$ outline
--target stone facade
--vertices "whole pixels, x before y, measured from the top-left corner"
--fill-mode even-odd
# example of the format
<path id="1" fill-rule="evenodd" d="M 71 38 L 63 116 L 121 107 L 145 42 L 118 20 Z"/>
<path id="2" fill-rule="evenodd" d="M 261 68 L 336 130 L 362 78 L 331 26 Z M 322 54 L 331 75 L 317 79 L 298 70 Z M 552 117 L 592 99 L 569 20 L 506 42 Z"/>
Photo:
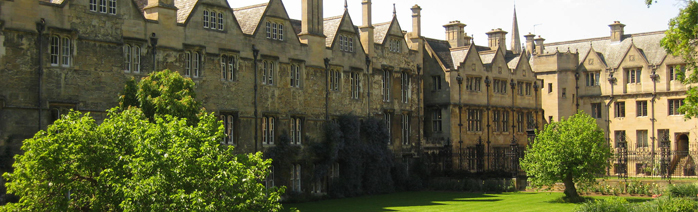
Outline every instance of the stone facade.
<path id="1" fill-rule="evenodd" d="M 624 34 L 623 25 L 619 21 L 609 25 L 612 34 L 608 37 L 604 37 L 544 44 L 542 38 L 533 39 L 535 35 L 526 35 L 527 43 L 534 44 L 527 50 L 533 54 L 532 58 L 533 70 L 543 82 L 541 93 L 545 116 L 548 121 L 557 121 L 575 114 L 577 110 L 581 110 L 595 117 L 599 126 L 604 130 L 608 142 L 616 151 L 615 165 L 609 174 L 618 174 L 641 175 L 661 173 L 662 143 L 667 142 L 671 154 L 667 166 L 669 173 L 675 175 L 695 175 L 695 166 L 694 159 L 698 156 L 696 149 L 697 124 L 696 119 L 686 119 L 677 109 L 686 96 L 687 85 L 681 83 L 677 75 L 685 64 L 681 58 L 667 54 L 660 44 L 660 40 L 665 36 L 663 31 L 633 34 Z M 617 158 L 627 154 L 627 164 L 622 157 Z"/>
<path id="2" fill-rule="evenodd" d="M 454 21 L 444 26 L 446 30 L 446 40 L 426 38 L 424 59 L 425 97 L 424 101 L 425 111 L 425 151 L 436 161 L 444 154 L 442 146 L 447 146 L 450 161 L 438 161 L 445 167 L 449 166 L 459 170 L 475 171 L 520 171 L 512 169 L 512 156 L 520 157 L 529 140 L 528 132 L 540 128 L 542 111 L 538 91 L 539 82 L 529 63 L 529 56 L 517 49 L 522 44 L 514 44 L 509 51 L 506 46 L 506 32 L 501 29 L 494 29 L 488 33 L 488 46 L 476 46 L 464 31 L 465 24 Z M 514 17 L 512 41 L 517 42 L 518 28 Z"/>
<path id="3" fill-rule="evenodd" d="M 374 41 L 361 41 L 368 32 L 360 32 L 347 12 L 337 17 L 322 19 L 322 0 L 303 0 L 304 10 L 308 15 L 302 20 L 290 20 L 281 0 L 272 0 L 265 4 L 232 9 L 225 0 L 114 0 L 102 1 L 80 0 L 33 0 L 29 1 L 0 1 L 0 128 L 0 173 L 11 169 L 13 155 L 18 154 L 23 140 L 31 137 L 70 109 L 92 113 L 98 121 L 104 118 L 104 111 L 118 105 L 118 96 L 128 79 L 143 77 L 156 70 L 169 69 L 191 78 L 197 84 L 196 91 L 206 110 L 220 115 L 229 127 L 226 132 L 232 137 L 224 143 L 236 146 L 236 151 L 242 153 L 261 151 L 274 146 L 274 141 L 280 134 L 297 132 L 301 140 L 298 145 L 323 140 L 323 123 L 340 115 L 351 114 L 363 117 L 372 116 L 390 119 L 391 147 L 397 159 L 418 157 L 422 137 L 421 70 L 422 41 L 405 35 L 396 18 L 374 26 L 370 22 L 363 24 L 370 29 Z M 370 0 L 365 3 L 370 9 Z"/>

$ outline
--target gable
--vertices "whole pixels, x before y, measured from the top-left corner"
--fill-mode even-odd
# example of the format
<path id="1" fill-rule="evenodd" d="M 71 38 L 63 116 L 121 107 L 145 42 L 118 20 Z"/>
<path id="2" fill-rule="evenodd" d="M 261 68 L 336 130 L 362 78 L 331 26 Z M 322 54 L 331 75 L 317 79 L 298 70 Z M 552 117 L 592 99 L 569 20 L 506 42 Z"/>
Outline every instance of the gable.
<path id="1" fill-rule="evenodd" d="M 581 65 L 580 67 L 585 69 L 588 70 L 602 70 L 606 69 L 606 65 L 604 61 L 599 57 L 599 53 L 595 52 L 592 48 L 592 50 L 588 52 L 587 56 L 582 60 Z"/>
<path id="2" fill-rule="evenodd" d="M 629 49 L 626 51 L 625 55 L 621 61 L 621 62 L 619 67 L 636 66 L 643 66 L 648 64 L 648 63 L 645 56 L 641 49 L 638 49 L 635 45 L 631 45 Z"/>

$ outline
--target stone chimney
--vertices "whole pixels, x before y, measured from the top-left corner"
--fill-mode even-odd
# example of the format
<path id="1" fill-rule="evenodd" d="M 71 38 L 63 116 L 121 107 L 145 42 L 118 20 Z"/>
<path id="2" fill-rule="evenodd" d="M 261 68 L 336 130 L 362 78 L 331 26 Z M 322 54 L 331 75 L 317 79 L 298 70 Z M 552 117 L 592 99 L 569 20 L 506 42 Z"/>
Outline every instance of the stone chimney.
<path id="1" fill-rule="evenodd" d="M 365 53 L 371 58 L 374 54 L 374 28 L 372 24 L 372 11 L 371 0 L 362 0 L 363 16 L 363 24 L 360 28 L 361 40 Z"/>
<path id="2" fill-rule="evenodd" d="M 464 33 L 464 44 L 465 46 L 469 46 L 471 43 L 472 37 L 467 35 L 467 33 Z"/>
<path id="3" fill-rule="evenodd" d="M 534 40 L 535 36 L 536 35 L 532 34 L 530 32 L 526 35 L 524 35 L 525 39 L 526 50 L 525 50 L 527 54 L 534 54 L 535 46 Z"/>
<path id="4" fill-rule="evenodd" d="M 449 24 L 443 25 L 443 26 L 446 30 L 446 39 L 450 44 L 452 48 L 460 47 L 465 46 L 465 35 L 464 28 L 466 25 L 457 20 L 455 21 L 450 21 Z"/>
<path id="5" fill-rule="evenodd" d="M 614 21 L 614 23 L 609 25 L 609 26 L 611 30 L 611 35 L 610 37 L 611 41 L 617 42 L 622 41 L 624 34 L 624 27 L 627 26 L 623 24 L 618 21 Z"/>
<path id="6" fill-rule="evenodd" d="M 300 34 L 303 35 L 308 34 L 312 35 L 323 36 L 323 25 L 324 27 L 323 18 L 323 0 L 302 0 L 302 29 Z"/>
<path id="7" fill-rule="evenodd" d="M 412 29 L 411 38 L 420 38 L 421 36 L 421 10 L 423 9 L 416 4 L 411 8 L 412 12 Z"/>
<path id="8" fill-rule="evenodd" d="M 534 40 L 535 44 L 535 50 L 536 50 L 535 54 L 539 54 L 540 55 L 544 54 L 545 47 L 544 44 L 544 40 L 546 40 L 539 35 L 537 39 L 536 37 Z"/>
<path id="9" fill-rule="evenodd" d="M 489 49 L 496 50 L 494 49 L 499 48 L 503 51 L 501 52 L 506 52 L 506 34 L 509 32 L 504 31 L 500 28 L 496 28 L 498 29 L 493 29 L 489 32 L 485 33 L 488 35 L 488 46 L 491 48 Z"/>
<path id="10" fill-rule="evenodd" d="M 144 8 L 144 15 L 146 19 L 158 21 L 162 24 L 176 24 L 177 20 L 177 12 L 178 8 L 174 4 L 174 0 L 148 0 L 148 4 Z"/>

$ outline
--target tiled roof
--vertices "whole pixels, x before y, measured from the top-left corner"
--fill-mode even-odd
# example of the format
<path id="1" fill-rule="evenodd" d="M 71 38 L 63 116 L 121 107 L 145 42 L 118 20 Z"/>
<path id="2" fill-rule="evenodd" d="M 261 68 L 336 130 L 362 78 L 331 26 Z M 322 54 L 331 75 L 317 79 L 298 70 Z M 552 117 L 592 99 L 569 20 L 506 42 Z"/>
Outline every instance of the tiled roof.
<path id="1" fill-rule="evenodd" d="M 268 5 L 268 2 L 263 4 L 259 4 L 241 8 L 234 9 L 235 18 L 236 17 L 243 32 L 247 34 L 253 34 L 255 31 Z"/>
<path id="2" fill-rule="evenodd" d="M 425 38 L 426 43 L 436 54 L 438 60 L 440 60 L 445 67 L 447 69 L 451 69 L 454 67 L 452 58 L 450 50 L 450 44 L 446 41 L 428 38 Z"/>
<path id="3" fill-rule="evenodd" d="M 507 60 L 507 64 L 509 68 L 510 69 L 514 69 L 518 66 L 519 60 L 520 62 L 521 56 L 519 55 L 510 55 L 513 57 L 508 57 Z"/>
<path id="4" fill-rule="evenodd" d="M 374 24 L 374 39 L 375 43 L 382 44 L 385 38 L 388 33 L 389 29 L 391 25 L 391 22 L 384 22 L 386 23 L 382 23 Z"/>
<path id="5" fill-rule="evenodd" d="M 578 52 L 582 55 L 585 55 L 593 48 L 605 62 L 610 67 L 618 67 L 620 64 L 628 49 L 633 45 L 640 49 L 644 56 L 650 64 L 660 64 L 667 54 L 665 50 L 660 45 L 660 40 L 665 36 L 662 30 L 661 31 L 653 32 L 625 35 L 623 40 L 619 42 L 612 42 L 609 37 L 598 38 L 570 41 L 545 44 L 545 48 L 546 52 L 551 53 L 558 51 L 567 51 L 568 49 L 572 52 Z M 580 60 L 579 63 L 584 62 Z"/>
<path id="6" fill-rule="evenodd" d="M 175 0 L 175 5 L 178 9 L 177 14 L 177 22 L 179 23 L 183 23 L 186 21 L 190 14 L 192 10 L 195 6 L 198 1 L 199 0 Z"/>
<path id="7" fill-rule="evenodd" d="M 344 17 L 340 15 L 340 16 L 329 17 L 324 19 L 324 24 L 323 26 L 324 34 L 326 37 L 326 46 L 329 47 L 331 46 L 335 36 L 341 23 L 342 17 Z"/>

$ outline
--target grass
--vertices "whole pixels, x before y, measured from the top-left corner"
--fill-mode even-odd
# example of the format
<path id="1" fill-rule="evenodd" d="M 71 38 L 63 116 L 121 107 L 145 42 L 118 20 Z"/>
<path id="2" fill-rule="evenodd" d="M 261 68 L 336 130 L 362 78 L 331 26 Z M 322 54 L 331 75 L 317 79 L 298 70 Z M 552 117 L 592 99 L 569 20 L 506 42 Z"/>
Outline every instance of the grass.
<path id="1" fill-rule="evenodd" d="M 477 212 L 514 211 L 573 211 L 577 206 L 577 204 L 571 203 L 565 203 L 560 200 L 565 194 L 554 192 L 549 193 L 519 192 L 514 193 L 492 194 L 466 193 L 460 192 L 439 192 L 426 191 L 422 192 L 409 192 L 341 199 L 327 200 L 323 201 L 292 204 L 284 204 L 285 209 L 296 208 L 303 212 L 327 211 L 340 212 L 369 212 L 392 211 L 413 211 L 417 212 L 426 211 L 432 212 L 461 211 Z M 650 200 L 650 198 L 627 197 L 628 202 L 641 202 Z M 595 199 L 608 198 L 606 197 L 591 197 Z"/>

